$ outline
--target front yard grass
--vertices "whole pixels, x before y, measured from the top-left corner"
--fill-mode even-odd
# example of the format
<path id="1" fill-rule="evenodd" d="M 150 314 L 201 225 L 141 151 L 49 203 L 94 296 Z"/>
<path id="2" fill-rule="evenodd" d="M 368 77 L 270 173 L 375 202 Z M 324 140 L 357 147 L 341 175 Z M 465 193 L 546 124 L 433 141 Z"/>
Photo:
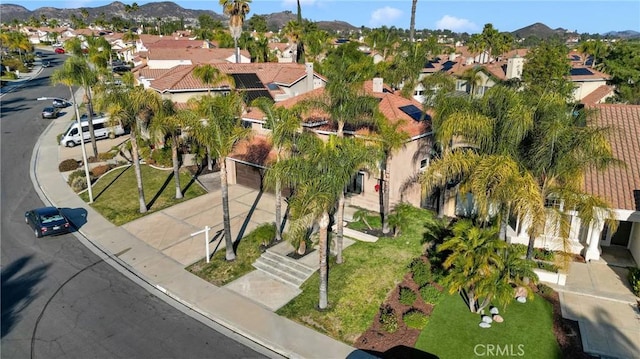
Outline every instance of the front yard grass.
<path id="1" fill-rule="evenodd" d="M 407 272 L 409 263 L 416 257 L 423 253 L 422 236 L 424 219 L 432 213 L 422 210 L 416 209 L 410 215 L 410 229 L 397 238 L 380 238 L 376 243 L 358 242 L 343 250 L 344 263 L 338 266 L 332 256 L 329 265 L 328 300 L 330 306 L 324 311 L 317 311 L 319 293 L 319 274 L 315 274 L 300 287 L 304 292 L 276 312 L 278 314 L 289 318 L 352 345 L 356 340 L 371 324 L 379 308 L 389 293 L 402 279 Z"/>
<path id="2" fill-rule="evenodd" d="M 145 199 L 148 207 L 148 212 L 144 214 L 139 213 L 139 204 L 137 186 L 133 166 L 123 167 L 114 170 L 101 177 L 92 188 L 94 197 L 93 208 L 115 225 L 121 225 L 153 212 L 166 208 L 186 200 L 191 199 L 206 193 L 200 185 L 192 181 L 192 176 L 187 172 L 181 172 L 181 184 L 184 197 L 179 200 L 175 199 L 175 189 L 172 171 L 160 170 L 144 165 L 141 170 L 144 186 Z M 88 194 L 85 190 L 80 196 L 84 201 L 88 201 Z"/>
<path id="3" fill-rule="evenodd" d="M 241 239 L 236 250 L 236 259 L 231 262 L 227 262 L 225 258 L 225 249 L 223 248 L 217 251 L 212 257 L 209 264 L 203 259 L 186 268 L 188 271 L 217 286 L 222 286 L 256 269 L 252 265 L 261 255 L 260 245 L 272 239 L 275 233 L 275 227 L 271 224 L 263 224 Z"/>
<path id="4" fill-rule="evenodd" d="M 428 323 L 421 333 L 415 346 L 416 348 L 435 355 L 442 359 L 449 359 L 498 356 L 502 357 L 515 356 L 530 358 L 562 358 L 561 351 L 553 332 L 553 322 L 552 305 L 545 299 L 537 295 L 523 304 L 514 301 L 505 309 L 499 308 L 500 314 L 504 319 L 503 323 L 492 323 L 491 328 L 484 329 L 479 327 L 480 315 L 471 313 L 459 295 L 455 294 L 451 295 L 447 293 L 440 303 L 436 305 Z"/>

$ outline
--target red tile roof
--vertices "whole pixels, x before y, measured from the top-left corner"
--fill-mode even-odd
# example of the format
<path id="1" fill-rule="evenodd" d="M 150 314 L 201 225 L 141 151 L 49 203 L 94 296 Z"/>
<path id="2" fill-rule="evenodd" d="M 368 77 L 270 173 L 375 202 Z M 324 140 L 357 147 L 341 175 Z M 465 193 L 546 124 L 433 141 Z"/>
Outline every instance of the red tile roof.
<path id="1" fill-rule="evenodd" d="M 402 128 L 410 137 L 421 135 L 430 131 L 430 121 L 423 121 L 419 122 L 414 120 L 400 109 L 401 106 L 413 105 L 422 110 L 422 104 L 413 99 L 408 99 L 401 96 L 397 93 L 392 92 L 390 88 L 386 87 L 384 92 L 373 92 L 373 81 L 366 81 L 364 84 L 364 89 L 367 94 L 376 97 L 380 99 L 379 108 L 380 112 L 391 122 L 404 121 Z M 314 90 L 286 100 L 277 103 L 278 106 L 283 106 L 287 108 L 291 108 L 296 104 L 308 99 L 320 97 L 324 95 L 324 88 L 319 88 Z M 316 111 L 304 114 L 306 115 L 305 123 L 310 119 L 316 122 L 319 119 L 327 119 L 329 115 Z M 327 127 L 322 130 L 335 131 L 335 128 Z"/>
<path id="2" fill-rule="evenodd" d="M 613 128 L 610 138 L 614 156 L 626 163 L 626 168 L 610 168 L 603 172 L 589 171 L 585 177 L 585 190 L 589 193 L 599 196 L 607 200 L 613 209 L 621 209 L 635 211 L 640 211 L 640 105 L 618 105 L 602 104 L 588 107 L 598 111 L 590 118 L 590 124 L 601 126 L 609 126 Z"/>
<path id="3" fill-rule="evenodd" d="M 601 85 L 588 95 L 583 98 L 580 102 L 586 105 L 590 105 L 602 103 L 605 99 L 614 95 L 614 87 L 606 85 Z"/>

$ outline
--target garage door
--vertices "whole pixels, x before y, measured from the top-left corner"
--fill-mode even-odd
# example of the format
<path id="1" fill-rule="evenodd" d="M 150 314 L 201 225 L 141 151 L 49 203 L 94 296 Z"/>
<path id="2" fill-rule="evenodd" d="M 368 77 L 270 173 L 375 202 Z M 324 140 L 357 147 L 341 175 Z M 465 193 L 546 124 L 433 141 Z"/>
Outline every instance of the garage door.
<path id="1" fill-rule="evenodd" d="M 260 190 L 262 183 L 262 169 L 244 164 L 242 163 L 236 162 L 235 166 L 236 168 L 236 182 L 241 185 L 255 189 Z"/>

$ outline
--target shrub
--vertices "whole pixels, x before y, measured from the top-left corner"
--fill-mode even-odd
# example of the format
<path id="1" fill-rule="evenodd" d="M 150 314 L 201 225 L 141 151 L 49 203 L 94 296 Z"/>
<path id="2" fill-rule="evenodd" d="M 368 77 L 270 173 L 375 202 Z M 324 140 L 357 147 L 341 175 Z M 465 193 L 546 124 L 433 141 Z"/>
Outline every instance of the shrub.
<path id="1" fill-rule="evenodd" d="M 420 293 L 423 300 L 427 303 L 433 304 L 434 305 L 438 303 L 442 298 L 442 293 L 435 287 L 430 285 L 426 285 L 426 286 L 420 288 Z"/>
<path id="2" fill-rule="evenodd" d="M 56 143 L 59 144 L 62 138 L 65 134 L 66 133 L 61 133 L 57 135 L 56 138 Z"/>
<path id="3" fill-rule="evenodd" d="M 630 284 L 633 292 L 635 295 L 640 297 L 640 268 L 629 267 L 628 275 L 627 277 Z"/>
<path id="4" fill-rule="evenodd" d="M 418 310 L 413 309 L 406 312 L 403 316 L 403 320 L 408 327 L 421 330 L 425 327 L 428 321 L 428 317 L 425 314 Z"/>
<path id="5" fill-rule="evenodd" d="M 275 237 L 275 223 L 264 223 L 253 230 L 250 235 L 254 237 L 260 243 L 265 246 L 269 244 Z"/>
<path id="6" fill-rule="evenodd" d="M 411 270 L 414 282 L 420 287 L 424 286 L 432 280 L 432 276 L 431 267 L 429 263 L 425 262 L 425 260 L 421 258 L 416 258 L 410 265 L 410 270 Z"/>
<path id="7" fill-rule="evenodd" d="M 159 148 L 152 150 L 150 156 L 151 162 L 159 166 L 166 167 L 173 167 L 171 148 L 167 147 L 162 147 L 164 148 Z"/>
<path id="8" fill-rule="evenodd" d="M 68 178 L 67 182 L 70 186 L 75 192 L 79 192 L 87 188 L 87 183 L 85 178 L 85 174 L 84 170 L 80 169 L 71 173 Z M 95 177 L 90 176 L 92 183 L 95 179 Z"/>
<path id="9" fill-rule="evenodd" d="M 98 159 L 101 161 L 105 161 L 113 159 L 118 153 L 119 152 L 111 150 L 107 152 L 102 152 L 98 154 Z"/>
<path id="10" fill-rule="evenodd" d="M 113 166 L 109 165 L 98 165 L 91 170 L 90 173 L 92 176 L 99 177 L 103 175 L 107 172 L 113 168 Z"/>
<path id="11" fill-rule="evenodd" d="M 411 289 L 407 287 L 401 287 L 399 291 L 399 301 L 403 304 L 408 306 L 412 305 L 415 301 L 417 297 L 417 294 Z"/>
<path id="12" fill-rule="evenodd" d="M 556 273 L 559 271 L 559 267 L 551 263 L 538 261 L 536 264 L 538 268 L 546 271 Z"/>
<path id="13" fill-rule="evenodd" d="M 535 248 L 534 251 L 534 258 L 541 260 L 548 261 L 554 261 L 555 259 L 555 252 L 549 250 L 537 248 Z"/>
<path id="14" fill-rule="evenodd" d="M 538 284 L 537 287 L 540 295 L 547 296 L 552 295 L 554 292 L 554 290 L 550 287 L 548 285 L 542 284 Z"/>
<path id="15" fill-rule="evenodd" d="M 59 167 L 59 171 L 61 172 L 65 172 L 72 171 L 78 169 L 80 165 L 78 161 L 74 159 L 67 159 L 60 162 Z"/>
<path id="16" fill-rule="evenodd" d="M 511 246 L 516 254 L 520 257 L 522 257 L 526 255 L 527 251 L 527 245 L 518 243 L 514 244 L 511 245 Z"/>
<path id="17" fill-rule="evenodd" d="M 398 320 L 395 314 L 394 310 L 391 306 L 387 304 L 380 308 L 380 318 L 379 320 L 384 330 L 389 333 L 393 333 L 398 330 Z"/>

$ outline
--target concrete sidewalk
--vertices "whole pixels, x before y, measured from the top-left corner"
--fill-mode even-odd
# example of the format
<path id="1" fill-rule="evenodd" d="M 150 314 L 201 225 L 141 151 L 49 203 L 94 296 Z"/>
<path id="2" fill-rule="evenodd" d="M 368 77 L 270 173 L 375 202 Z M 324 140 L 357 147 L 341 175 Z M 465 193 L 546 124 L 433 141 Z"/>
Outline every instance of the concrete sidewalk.
<path id="1" fill-rule="evenodd" d="M 156 287 L 158 297 L 167 296 L 223 326 L 284 357 L 297 358 L 338 358 L 371 357 L 370 355 L 276 314 L 268 308 L 225 287 L 217 287 L 186 271 L 185 265 L 204 257 L 204 243 L 202 238 L 192 239 L 200 242 L 201 256 L 197 259 L 188 249 L 186 235 L 196 229 L 201 229 L 207 220 L 217 217 L 210 213 L 200 211 L 204 203 L 219 203 L 214 192 L 197 198 L 120 227 L 111 224 L 82 200 L 71 190 L 58 170 L 59 156 L 61 149 L 56 142 L 56 135 L 65 129 L 71 117 L 71 110 L 62 117 L 53 121 L 41 136 L 34 149 L 30 165 L 32 180 L 44 202 L 61 208 L 79 228 L 76 234 L 83 237 L 96 247 L 91 250 L 106 253 L 117 264 Z M 236 229 L 243 225 L 247 234 L 256 224 L 272 220 L 272 215 L 254 207 L 250 222 L 246 224 L 242 215 L 234 217 L 233 223 Z M 253 199 L 240 185 L 230 191 L 239 195 L 240 200 L 234 202 L 231 213 L 242 213 L 252 208 Z M 182 225 L 174 227 L 175 221 L 165 221 L 169 216 L 177 214 L 192 214 L 188 221 L 179 220 Z M 264 200 L 264 206 L 273 208 L 272 201 Z"/>

